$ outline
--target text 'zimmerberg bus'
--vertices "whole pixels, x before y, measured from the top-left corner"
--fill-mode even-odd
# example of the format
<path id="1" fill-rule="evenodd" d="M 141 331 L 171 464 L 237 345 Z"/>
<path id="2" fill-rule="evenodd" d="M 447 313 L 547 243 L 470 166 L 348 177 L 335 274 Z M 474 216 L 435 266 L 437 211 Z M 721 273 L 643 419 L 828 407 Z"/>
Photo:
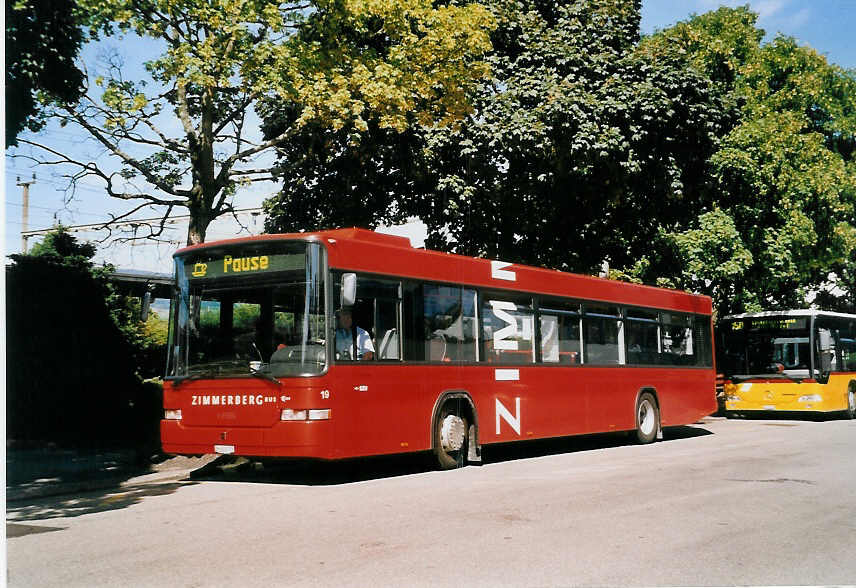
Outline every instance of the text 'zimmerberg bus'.
<path id="1" fill-rule="evenodd" d="M 163 450 L 179 454 L 229 453 L 254 457 L 281 456 L 330 459 L 432 450 L 442 468 L 481 460 L 481 448 L 486 444 L 599 432 L 631 430 L 642 443 L 653 441 L 663 427 L 692 423 L 716 410 L 710 298 L 680 292 L 411 248 L 407 239 L 355 229 L 302 234 L 271 235 L 205 244 L 181 250 L 175 254 L 177 286 L 171 319 L 169 363 L 164 390 Z"/>

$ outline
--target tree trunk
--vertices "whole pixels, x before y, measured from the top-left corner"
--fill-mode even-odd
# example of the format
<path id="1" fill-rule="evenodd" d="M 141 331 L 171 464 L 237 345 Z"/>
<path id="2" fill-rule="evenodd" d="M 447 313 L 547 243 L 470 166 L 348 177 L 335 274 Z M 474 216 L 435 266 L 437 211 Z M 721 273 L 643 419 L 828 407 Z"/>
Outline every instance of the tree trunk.
<path id="1" fill-rule="evenodd" d="M 208 215 L 196 208 L 190 208 L 190 218 L 187 236 L 187 246 L 200 244 L 205 242 L 207 229 L 211 221 Z"/>

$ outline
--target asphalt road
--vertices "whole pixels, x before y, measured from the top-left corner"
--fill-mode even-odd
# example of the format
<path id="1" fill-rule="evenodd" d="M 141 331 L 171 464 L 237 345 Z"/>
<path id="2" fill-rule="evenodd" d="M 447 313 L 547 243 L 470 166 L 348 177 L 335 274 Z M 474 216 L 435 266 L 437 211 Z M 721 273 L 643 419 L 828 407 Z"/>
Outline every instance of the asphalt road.
<path id="1" fill-rule="evenodd" d="M 796 420 L 730 421 L 706 418 L 702 423 L 667 432 L 667 440 L 648 446 L 629 445 L 621 436 L 599 436 L 486 450 L 486 465 L 448 472 L 431 471 L 416 459 L 369 460 L 324 467 L 303 464 L 264 469 L 212 470 L 194 481 L 150 483 L 75 497 L 61 497 L 7 506 L 9 586 L 400 586 L 739 585 L 854 584 L 856 575 L 856 421 L 809 422 Z"/>

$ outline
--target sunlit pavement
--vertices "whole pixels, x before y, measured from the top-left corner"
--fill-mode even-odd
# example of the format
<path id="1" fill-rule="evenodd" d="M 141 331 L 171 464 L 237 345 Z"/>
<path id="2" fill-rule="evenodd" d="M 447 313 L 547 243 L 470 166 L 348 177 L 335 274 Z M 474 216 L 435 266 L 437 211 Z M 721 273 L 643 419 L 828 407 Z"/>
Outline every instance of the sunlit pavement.
<path id="1" fill-rule="evenodd" d="M 664 442 L 636 447 L 620 434 L 486 448 L 484 465 L 447 472 L 436 471 L 419 458 L 361 460 L 337 464 L 283 463 L 262 467 L 252 463 L 208 465 L 181 479 L 154 481 L 85 494 L 11 503 L 7 512 L 9 585 L 14 586 L 297 585 L 302 586 L 431 585 L 435 586 L 692 585 L 848 584 L 856 575 L 851 543 L 856 533 L 856 421 L 811 422 L 793 419 L 732 420 L 709 418 L 696 425 L 666 431 Z"/>

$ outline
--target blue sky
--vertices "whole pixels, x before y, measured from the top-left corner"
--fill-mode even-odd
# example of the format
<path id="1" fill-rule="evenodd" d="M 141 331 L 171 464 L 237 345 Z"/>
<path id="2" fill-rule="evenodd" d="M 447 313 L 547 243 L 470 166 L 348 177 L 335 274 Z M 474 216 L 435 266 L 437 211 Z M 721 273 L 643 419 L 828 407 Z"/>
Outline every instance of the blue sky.
<path id="1" fill-rule="evenodd" d="M 802 44 L 811 46 L 833 63 L 846 68 L 856 68 L 856 43 L 853 38 L 856 33 L 856 0 L 751 0 L 733 1 L 711 0 L 643 0 L 642 13 L 642 29 L 644 33 L 651 33 L 688 18 L 690 14 L 702 14 L 723 5 L 734 7 L 749 4 L 752 10 L 759 14 L 758 26 L 767 32 L 767 42 L 779 33 L 794 37 Z"/>
<path id="2" fill-rule="evenodd" d="M 52 169 L 34 169 L 23 159 L 12 159 L 7 156 L 5 160 L 4 237 L 5 254 L 20 251 L 21 210 L 21 188 L 16 186 L 16 178 L 29 179 L 36 172 L 38 181 L 30 188 L 29 229 L 34 230 L 52 226 L 55 219 L 67 225 L 88 224 L 106 220 L 108 211 L 121 212 L 120 204 L 106 197 L 97 185 L 84 186 L 70 204 L 64 203 L 63 183 Z M 856 28 L 856 0 L 752 0 L 747 3 L 759 16 L 758 25 L 766 31 L 768 42 L 778 33 L 795 37 L 800 43 L 812 46 L 831 62 L 847 68 L 856 68 L 856 44 L 853 39 Z M 642 33 L 651 33 L 697 14 L 706 12 L 724 4 L 731 6 L 744 5 L 748 1 L 680 0 L 642 0 Z M 94 158 L 102 157 L 102 150 L 70 128 L 53 128 L 43 134 L 41 140 L 78 153 L 86 153 Z M 114 40 L 110 44 L 127 52 L 127 64 L 132 64 L 135 55 L 152 56 L 152 46 L 128 41 L 121 43 Z M 90 72 L 94 69 L 92 62 L 104 49 L 89 46 L 84 53 Z M 261 198 L 255 197 L 238 203 L 240 207 L 257 206 Z M 147 255 L 145 246 L 138 250 L 138 259 Z M 134 260 L 134 266 L 146 265 Z"/>

